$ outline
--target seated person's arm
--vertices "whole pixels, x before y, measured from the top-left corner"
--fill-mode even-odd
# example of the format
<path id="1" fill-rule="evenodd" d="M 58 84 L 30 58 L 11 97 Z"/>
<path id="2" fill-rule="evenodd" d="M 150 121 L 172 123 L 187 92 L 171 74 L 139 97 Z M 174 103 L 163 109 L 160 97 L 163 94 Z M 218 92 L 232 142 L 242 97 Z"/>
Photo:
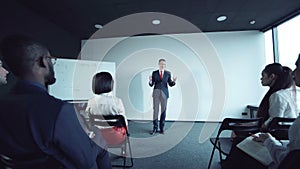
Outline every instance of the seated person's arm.
<path id="1" fill-rule="evenodd" d="M 277 165 L 282 161 L 287 154 L 287 152 L 288 152 L 286 147 L 282 146 L 282 144 L 277 140 L 269 133 L 262 133 L 257 136 L 259 137 L 254 137 L 254 140 L 259 142 L 263 142 L 263 143 L 267 148 L 274 161 Z"/>
<path id="2" fill-rule="evenodd" d="M 269 115 L 270 117 L 264 122 L 264 126 L 267 127 L 270 122 L 271 122 L 274 117 L 283 117 L 284 112 L 287 104 L 287 101 L 279 95 L 277 94 L 273 94 L 270 96 L 269 103 L 269 111 L 268 109 Z"/>
<path id="3" fill-rule="evenodd" d="M 116 104 L 118 108 L 118 113 L 121 115 L 125 118 L 126 125 L 128 125 L 128 123 L 125 113 L 125 109 L 122 101 L 119 97 L 116 102 Z"/>

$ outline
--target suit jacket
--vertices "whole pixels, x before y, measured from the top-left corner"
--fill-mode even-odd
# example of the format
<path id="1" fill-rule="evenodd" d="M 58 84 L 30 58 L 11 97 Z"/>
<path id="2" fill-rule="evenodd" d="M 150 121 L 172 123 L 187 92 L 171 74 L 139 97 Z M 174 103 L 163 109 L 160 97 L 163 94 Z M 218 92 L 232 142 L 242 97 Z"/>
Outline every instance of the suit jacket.
<path id="1" fill-rule="evenodd" d="M 165 70 L 164 69 L 163 77 L 161 80 L 159 70 L 155 70 L 157 71 L 153 71 L 152 76 L 152 81 L 149 82 L 149 85 L 152 87 L 154 84 L 154 89 L 159 89 L 163 91 L 166 95 L 167 98 L 169 98 L 168 85 L 171 87 L 175 85 L 176 84 L 171 78 L 171 73 L 169 71 Z"/>
<path id="2" fill-rule="evenodd" d="M 47 91 L 42 87 L 32 83 L 18 82 L 14 87 L 11 92 L 5 96 L 0 98 L 0 105 L 1 109 L 0 116 L 0 153 L 9 157 L 16 161 L 17 165 L 16 167 L 22 169 L 30 168 L 31 169 L 53 169 L 65 167 L 69 169 L 78 168 L 98 168 L 96 162 L 97 154 L 102 150 L 91 141 L 81 127 L 78 121 L 75 110 L 71 105 L 64 102 L 49 95 Z"/>

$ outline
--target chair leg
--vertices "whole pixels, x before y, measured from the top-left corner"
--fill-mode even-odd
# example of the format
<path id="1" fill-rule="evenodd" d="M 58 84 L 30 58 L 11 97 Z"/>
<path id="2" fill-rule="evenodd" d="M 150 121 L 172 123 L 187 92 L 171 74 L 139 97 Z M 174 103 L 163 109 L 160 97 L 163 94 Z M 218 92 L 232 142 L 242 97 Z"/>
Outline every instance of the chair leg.
<path id="1" fill-rule="evenodd" d="M 220 142 L 218 142 L 219 150 L 220 163 L 221 161 L 222 163 L 222 161 L 223 157 L 222 159 L 221 147 Z"/>
<path id="2" fill-rule="evenodd" d="M 133 160 L 131 147 L 130 143 L 129 138 L 125 138 L 129 140 L 126 140 L 126 144 L 124 146 L 123 148 L 122 146 L 121 153 L 123 160 L 123 165 L 113 165 L 113 167 L 121 167 L 125 169 L 125 168 L 129 168 L 133 167 Z M 129 151 L 130 160 L 131 164 L 130 165 L 126 165 L 126 160 L 128 159 L 126 159 L 128 154 L 126 153 L 127 151 L 127 147 Z M 125 152 L 125 154 L 123 154 L 123 149 Z M 128 143 L 128 148 L 127 146 Z"/>
<path id="3" fill-rule="evenodd" d="M 132 152 L 131 145 L 128 137 L 128 143 L 127 141 L 128 145 L 129 153 L 130 157 L 131 165 L 127 167 L 133 167 L 133 161 Z"/>
<path id="4" fill-rule="evenodd" d="M 214 145 L 211 155 L 208 166 L 208 169 L 210 169 L 213 157 L 216 147 L 216 145 Z"/>
<path id="5" fill-rule="evenodd" d="M 123 156 L 123 168 L 125 169 L 126 168 L 126 159 L 127 158 L 126 155 L 128 155 L 126 153 L 127 152 L 127 143 L 125 144 L 125 146 L 124 146 L 125 155 Z M 127 141 L 126 141 L 127 142 Z"/>

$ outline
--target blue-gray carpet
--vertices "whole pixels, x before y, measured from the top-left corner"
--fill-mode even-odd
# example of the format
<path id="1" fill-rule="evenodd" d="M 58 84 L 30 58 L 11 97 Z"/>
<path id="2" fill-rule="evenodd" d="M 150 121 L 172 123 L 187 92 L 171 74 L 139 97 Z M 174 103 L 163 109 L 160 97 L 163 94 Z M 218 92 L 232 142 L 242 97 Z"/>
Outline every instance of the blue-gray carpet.
<path id="1" fill-rule="evenodd" d="M 194 122 L 166 122 L 165 130 L 165 134 L 160 134 L 150 135 L 152 128 L 152 123 L 149 121 L 129 121 L 129 129 L 133 155 L 134 165 L 131 169 L 206 169 L 208 165 L 209 160 L 212 149 L 212 144 L 207 140 L 202 143 L 199 142 L 199 138 L 201 130 L 203 127 L 204 123 L 200 122 L 192 123 Z M 211 169 L 220 169 L 219 158 L 216 150 Z M 121 159 L 117 159 L 115 154 L 111 154 L 112 162 L 113 164 L 122 162 Z M 115 153 L 120 153 L 118 149 Z M 129 158 L 127 158 L 127 162 L 129 162 Z"/>

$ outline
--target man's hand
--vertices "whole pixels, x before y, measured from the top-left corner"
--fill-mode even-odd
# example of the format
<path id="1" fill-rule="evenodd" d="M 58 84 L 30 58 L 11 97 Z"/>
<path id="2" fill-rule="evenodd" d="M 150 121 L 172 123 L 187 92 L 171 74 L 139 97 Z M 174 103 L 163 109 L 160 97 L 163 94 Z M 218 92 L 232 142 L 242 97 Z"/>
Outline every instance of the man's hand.
<path id="1" fill-rule="evenodd" d="M 149 81 L 152 81 L 152 76 L 153 75 L 149 76 Z"/>
<path id="2" fill-rule="evenodd" d="M 177 79 L 177 77 L 174 77 L 173 79 L 174 83 Z"/>

